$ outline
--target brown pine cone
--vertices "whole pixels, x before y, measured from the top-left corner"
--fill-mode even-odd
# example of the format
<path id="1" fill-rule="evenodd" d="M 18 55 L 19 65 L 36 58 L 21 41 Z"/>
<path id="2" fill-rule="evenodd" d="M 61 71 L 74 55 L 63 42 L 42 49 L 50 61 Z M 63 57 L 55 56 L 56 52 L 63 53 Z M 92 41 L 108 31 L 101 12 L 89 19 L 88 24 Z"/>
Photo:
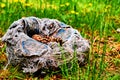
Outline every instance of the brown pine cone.
<path id="1" fill-rule="evenodd" d="M 52 37 L 47 36 L 43 37 L 40 35 L 36 34 L 32 36 L 32 38 L 40 42 L 44 43 L 48 44 L 47 43 L 51 42 L 55 42 L 60 43 L 61 46 L 62 44 L 62 39 L 58 38 Z"/>
<path id="2" fill-rule="evenodd" d="M 39 35 L 36 34 L 32 36 L 32 38 L 38 41 L 39 41 L 43 38 Z"/>
<path id="3" fill-rule="evenodd" d="M 32 38 L 40 42 L 44 43 L 48 43 L 50 41 L 48 39 L 41 36 L 37 34 L 36 34 L 32 36 Z"/>

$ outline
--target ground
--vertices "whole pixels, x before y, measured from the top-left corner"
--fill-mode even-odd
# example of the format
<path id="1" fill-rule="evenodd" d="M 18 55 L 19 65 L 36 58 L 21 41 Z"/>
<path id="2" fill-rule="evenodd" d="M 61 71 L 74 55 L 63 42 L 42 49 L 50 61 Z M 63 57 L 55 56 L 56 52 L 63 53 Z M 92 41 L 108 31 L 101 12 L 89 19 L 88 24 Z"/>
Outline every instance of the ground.
<path id="1" fill-rule="evenodd" d="M 23 17 L 31 16 L 35 16 L 41 18 L 46 18 L 44 17 L 50 18 L 54 18 L 59 20 L 65 23 L 70 25 L 75 28 L 80 32 L 83 37 L 90 41 L 91 49 L 90 47 L 89 58 L 86 65 L 82 67 L 78 67 L 77 64 L 73 64 L 73 66 L 69 71 L 66 66 L 66 65 L 61 66 L 61 71 L 50 71 L 46 76 L 40 78 L 46 80 L 52 80 L 61 79 L 65 80 L 70 79 L 77 80 L 81 79 L 86 80 L 90 79 L 95 80 L 99 80 L 97 79 L 104 80 L 119 80 L 120 78 L 120 36 L 119 38 L 120 33 L 116 30 L 119 28 L 120 22 L 120 7 L 119 9 L 120 1 L 118 0 L 109 0 L 111 1 L 105 0 L 100 0 L 102 1 L 94 0 L 82 0 L 78 1 L 74 0 L 59 0 L 61 1 L 55 0 L 47 0 L 49 1 L 43 0 L 38 0 L 34 1 L 30 0 L 29 1 L 25 0 L 1 0 L 0 3 L 0 39 L 4 34 L 7 30 L 10 25 L 11 24 L 16 20 L 17 20 Z M 0 79 L 6 78 L 7 79 L 14 79 L 35 80 L 39 79 L 39 77 L 34 77 L 34 75 L 32 74 L 26 74 L 18 70 L 18 66 L 15 67 L 10 65 L 8 67 L 6 70 L 3 70 L 5 66 L 7 63 L 7 58 L 5 54 L 5 49 L 6 45 L 0 41 Z M 77 63 L 74 61 L 73 59 L 73 63 Z"/>

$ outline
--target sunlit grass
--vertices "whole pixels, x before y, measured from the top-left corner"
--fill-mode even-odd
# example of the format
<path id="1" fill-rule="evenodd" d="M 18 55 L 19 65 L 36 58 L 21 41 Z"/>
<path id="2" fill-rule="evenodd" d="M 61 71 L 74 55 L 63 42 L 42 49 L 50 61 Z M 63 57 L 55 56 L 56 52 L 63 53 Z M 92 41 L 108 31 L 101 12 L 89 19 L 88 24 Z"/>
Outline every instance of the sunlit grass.
<path id="1" fill-rule="evenodd" d="M 68 67 L 67 69 L 66 64 L 62 66 L 61 67 L 62 74 L 62 78 L 71 79 L 77 79 L 90 80 L 88 79 L 97 80 L 103 80 L 101 79 L 108 80 L 119 80 L 120 74 L 120 64 L 119 66 L 120 60 L 120 54 L 119 56 L 120 49 L 119 42 L 120 40 L 119 33 L 116 32 L 116 29 L 119 28 L 120 22 L 120 9 L 119 4 L 120 6 L 120 1 L 118 0 L 110 0 L 112 1 L 104 0 L 99 1 L 97 0 L 79 0 L 81 1 L 73 0 L 33 0 L 1 0 L 0 3 L 0 27 L 2 31 L 0 34 L 0 38 L 1 38 L 3 34 L 1 34 L 1 33 L 6 31 L 7 29 L 13 21 L 17 20 L 23 17 L 31 16 L 35 16 L 41 18 L 47 17 L 48 18 L 54 18 L 64 22 L 70 25 L 79 30 L 82 36 L 90 41 L 91 45 L 91 49 L 89 55 L 88 64 L 83 67 L 78 68 L 77 64 L 72 63 L 74 67 L 72 67 L 68 72 Z M 25 74 L 21 72 L 17 71 L 17 66 L 16 68 L 10 67 L 7 71 L 3 71 L 3 69 L 6 63 L 5 52 L 5 47 L 1 47 L 0 50 L 0 69 L 1 67 L 0 73 L 5 74 L 3 75 L 7 77 L 6 78 L 12 79 L 14 78 L 21 79 L 25 78 L 36 79 L 38 78 L 33 78 L 33 75 L 29 75 L 31 76 L 29 77 Z M 52 77 L 53 78 L 52 74 L 48 74 L 45 78 L 45 79 L 49 79 Z M 13 74 L 11 73 L 14 72 Z"/>

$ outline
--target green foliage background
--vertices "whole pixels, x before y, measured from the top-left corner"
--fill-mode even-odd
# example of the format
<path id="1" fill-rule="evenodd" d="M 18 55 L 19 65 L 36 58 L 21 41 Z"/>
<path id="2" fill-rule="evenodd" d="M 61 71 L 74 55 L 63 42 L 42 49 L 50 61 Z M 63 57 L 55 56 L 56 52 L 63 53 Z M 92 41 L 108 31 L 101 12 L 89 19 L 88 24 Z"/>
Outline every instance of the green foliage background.
<path id="1" fill-rule="evenodd" d="M 98 51 L 98 54 L 93 52 L 94 46 L 94 39 L 97 35 L 100 39 L 101 40 L 103 38 L 107 39 L 110 36 L 114 37 L 116 42 L 118 42 L 119 44 L 120 39 L 119 35 L 116 31 L 117 27 L 118 29 L 120 25 L 120 0 L 0 0 L 0 28 L 2 32 L 0 33 L 4 33 L 10 25 L 12 23 L 16 20 L 17 20 L 23 17 L 34 16 L 41 18 L 52 18 L 57 19 L 65 23 L 70 25 L 79 30 L 83 37 L 90 40 L 91 44 L 91 49 L 89 54 L 90 58 L 88 61 L 88 64 L 83 68 L 78 68 L 74 63 L 74 67 L 72 68 L 70 74 L 69 72 L 65 66 L 66 65 L 62 66 L 62 78 L 67 79 L 73 79 L 78 80 L 76 79 L 91 80 L 102 80 L 100 79 L 109 80 L 119 80 L 120 78 L 120 70 L 118 67 L 116 71 L 110 72 L 106 70 L 106 67 L 110 64 L 106 62 L 105 61 L 105 56 L 107 48 L 108 48 L 106 43 L 105 42 L 102 48 L 100 48 L 100 44 L 99 42 L 97 47 L 99 51 Z M 5 78 L 12 79 L 16 78 L 19 79 L 24 79 L 28 78 L 35 79 L 35 80 L 39 78 L 33 78 L 32 74 L 30 77 L 26 77 L 26 74 L 17 71 L 17 67 L 13 68 L 15 67 L 10 66 L 8 70 L 4 75 Z M 5 65 L 4 60 L 3 62 L 1 58 L 0 63 L 1 73 L 3 74 L 3 69 Z M 120 66 L 120 60 L 115 58 L 116 59 L 111 59 L 114 61 L 112 62 L 118 65 L 116 66 Z M 0 51 L 1 51 L 0 55 L 4 54 L 5 52 L 5 48 L 1 48 Z M 45 79 L 51 79 L 51 76 L 53 76 L 53 74 L 46 76 Z M 100 50 L 103 50 L 102 55 L 98 55 Z M 1 79 L 3 75 L 1 75 L 0 74 Z M 6 76 L 6 74 L 8 75 L 10 76 Z M 76 73 L 71 73 L 74 72 Z M 92 57 L 92 61 L 91 59 Z"/>

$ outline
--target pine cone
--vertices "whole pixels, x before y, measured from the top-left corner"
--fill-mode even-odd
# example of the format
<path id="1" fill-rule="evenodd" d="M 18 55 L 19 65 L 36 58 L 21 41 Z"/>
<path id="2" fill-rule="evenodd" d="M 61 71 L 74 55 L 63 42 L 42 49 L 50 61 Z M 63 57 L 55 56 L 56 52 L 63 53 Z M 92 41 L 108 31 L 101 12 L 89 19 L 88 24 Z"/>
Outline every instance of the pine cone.
<path id="1" fill-rule="evenodd" d="M 50 42 L 55 42 L 60 43 L 61 46 L 62 44 L 62 39 L 60 38 L 51 37 L 47 36 L 43 37 L 40 35 L 36 34 L 32 36 L 32 38 L 38 41 L 46 44 Z"/>

